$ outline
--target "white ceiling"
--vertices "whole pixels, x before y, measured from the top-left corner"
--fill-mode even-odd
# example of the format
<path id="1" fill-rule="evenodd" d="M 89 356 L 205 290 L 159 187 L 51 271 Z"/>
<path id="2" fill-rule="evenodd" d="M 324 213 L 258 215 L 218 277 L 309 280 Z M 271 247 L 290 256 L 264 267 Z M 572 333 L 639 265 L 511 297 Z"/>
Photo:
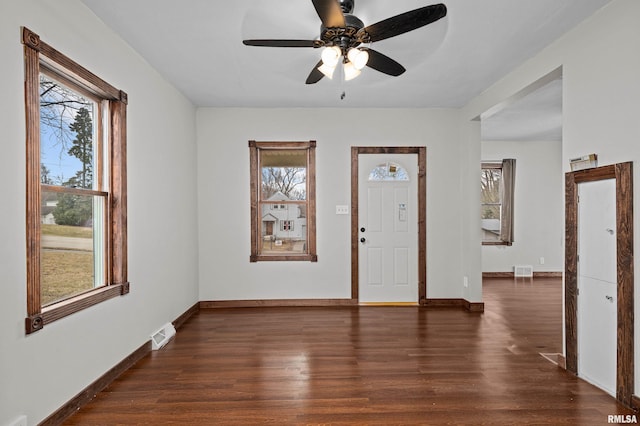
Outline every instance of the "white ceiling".
<path id="1" fill-rule="evenodd" d="M 606 0 L 442 0 L 449 10 L 446 17 L 428 26 L 393 38 L 374 43 L 371 47 L 403 64 L 408 71 L 399 77 L 390 77 L 367 67 L 357 79 L 348 82 L 324 79 L 313 85 L 303 83 L 320 56 L 320 49 L 253 47 L 243 45 L 241 40 L 249 38 L 315 39 L 319 37 L 320 21 L 310 0 L 234 0 L 225 2 L 214 0 L 81 0 L 100 18 L 134 48 L 156 69 L 197 106 L 226 107 L 295 107 L 454 108 L 461 107 L 509 72 L 610 1 Z M 369 25 L 394 15 L 440 1 L 419 0 L 356 0 L 354 14 Z"/>
<path id="2" fill-rule="evenodd" d="M 562 141 L 562 79 L 556 79 L 543 86 L 486 118 L 482 118 L 481 125 L 482 140 L 505 141 Z"/>

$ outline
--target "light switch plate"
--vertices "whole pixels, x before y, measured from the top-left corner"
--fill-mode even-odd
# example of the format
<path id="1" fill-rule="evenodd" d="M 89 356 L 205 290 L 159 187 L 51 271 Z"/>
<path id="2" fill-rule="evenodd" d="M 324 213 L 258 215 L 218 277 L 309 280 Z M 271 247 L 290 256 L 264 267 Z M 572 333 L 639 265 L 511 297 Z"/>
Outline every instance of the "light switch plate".
<path id="1" fill-rule="evenodd" d="M 349 206 L 347 205 L 336 205 L 336 215 L 348 215 L 349 213 Z"/>

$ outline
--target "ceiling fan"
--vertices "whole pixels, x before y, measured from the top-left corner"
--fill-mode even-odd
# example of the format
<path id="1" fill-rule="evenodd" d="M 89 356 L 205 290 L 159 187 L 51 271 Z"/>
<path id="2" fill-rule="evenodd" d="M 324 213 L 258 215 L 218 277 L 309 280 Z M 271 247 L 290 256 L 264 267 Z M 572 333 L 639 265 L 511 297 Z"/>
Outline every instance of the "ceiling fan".
<path id="1" fill-rule="evenodd" d="M 322 22 L 319 39 L 311 40 L 285 39 L 251 39 L 243 40 L 244 44 L 250 46 L 275 47 L 299 47 L 324 48 L 320 60 L 314 67 L 306 80 L 306 84 L 315 84 L 325 76 L 331 79 L 338 64 L 342 59 L 345 80 L 349 80 L 359 75 L 361 69 L 367 66 L 383 73 L 393 76 L 398 76 L 407 71 L 402 65 L 382 53 L 362 45 L 384 40 L 419 28 L 439 20 L 447 14 L 447 7 L 443 4 L 431 5 L 406 12 L 365 27 L 363 22 L 352 14 L 355 0 L 311 0 Z"/>

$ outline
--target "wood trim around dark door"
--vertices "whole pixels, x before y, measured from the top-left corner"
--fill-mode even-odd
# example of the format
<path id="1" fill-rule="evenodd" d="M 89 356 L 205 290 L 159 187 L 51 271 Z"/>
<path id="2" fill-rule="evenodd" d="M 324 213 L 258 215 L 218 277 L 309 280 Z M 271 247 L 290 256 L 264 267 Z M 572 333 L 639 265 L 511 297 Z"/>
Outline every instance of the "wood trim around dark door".
<path id="1" fill-rule="evenodd" d="M 359 215 L 358 176 L 359 170 L 358 162 L 359 154 L 418 154 L 418 279 L 418 300 L 421 306 L 426 304 L 426 279 L 427 275 L 426 260 L 426 147 L 351 147 L 351 154 L 351 300 L 357 303 L 359 296 L 359 262 L 358 239 Z"/>
<path id="2" fill-rule="evenodd" d="M 565 319 L 566 369 L 577 375 L 578 367 L 577 334 L 577 315 L 578 301 L 577 297 L 578 251 L 578 184 L 588 182 L 609 179 L 616 179 L 616 224 L 617 246 L 617 360 L 616 399 L 631 408 L 634 389 L 634 267 L 633 244 L 633 172 L 632 161 L 613 165 L 566 173 L 565 178 Z"/>

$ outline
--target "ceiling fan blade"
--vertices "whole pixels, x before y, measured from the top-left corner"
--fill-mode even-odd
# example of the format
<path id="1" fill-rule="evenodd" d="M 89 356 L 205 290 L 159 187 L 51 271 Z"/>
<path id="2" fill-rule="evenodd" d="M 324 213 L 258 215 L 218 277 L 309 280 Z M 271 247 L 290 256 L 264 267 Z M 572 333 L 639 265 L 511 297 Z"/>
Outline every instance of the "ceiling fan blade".
<path id="1" fill-rule="evenodd" d="M 419 28 L 439 20 L 447 14 L 447 7 L 443 4 L 435 4 L 400 14 L 387 19 L 383 20 L 359 30 L 357 36 L 360 41 L 366 43 L 379 41 L 399 35 Z"/>
<path id="2" fill-rule="evenodd" d="M 345 19 L 337 0 L 312 0 L 315 8 L 324 26 L 328 28 L 341 27 L 345 27 Z"/>
<path id="3" fill-rule="evenodd" d="M 394 60 L 383 54 L 379 52 L 372 49 L 366 48 L 360 48 L 360 50 L 367 51 L 369 55 L 369 59 L 366 65 L 371 68 L 383 73 L 393 76 L 398 76 L 404 73 L 406 70 L 403 66 Z"/>
<path id="4" fill-rule="evenodd" d="M 290 39 L 292 40 L 284 39 L 250 39 L 246 40 L 243 40 L 243 44 L 249 46 L 274 47 L 311 47 L 315 48 L 320 47 L 324 44 L 319 40 L 300 40 Z"/>
<path id="5" fill-rule="evenodd" d="M 324 76 L 324 74 L 317 69 L 324 63 L 321 59 L 314 67 L 313 69 L 307 78 L 305 82 L 307 84 L 312 84 L 316 83 L 321 80 Z"/>

